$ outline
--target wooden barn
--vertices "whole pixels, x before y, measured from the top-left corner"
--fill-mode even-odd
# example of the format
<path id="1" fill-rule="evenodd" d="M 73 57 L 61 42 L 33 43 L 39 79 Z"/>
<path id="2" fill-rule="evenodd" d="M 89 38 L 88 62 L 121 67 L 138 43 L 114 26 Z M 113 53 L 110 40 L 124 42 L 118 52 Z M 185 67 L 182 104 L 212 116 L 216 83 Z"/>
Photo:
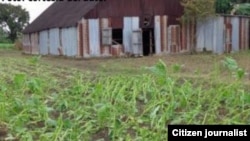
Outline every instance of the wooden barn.
<path id="1" fill-rule="evenodd" d="M 53 55 L 59 55 L 80 58 L 116 56 L 128 55 L 143 56 L 154 54 L 160 54 L 179 51 L 182 50 L 187 50 L 184 44 L 181 48 L 180 39 L 180 29 L 178 19 L 183 13 L 183 9 L 179 2 L 182 0 L 107 0 L 103 1 L 71 1 L 55 2 L 48 8 L 37 18 L 32 23 L 27 26 L 23 32 L 23 40 L 24 52 L 30 54 Z"/>

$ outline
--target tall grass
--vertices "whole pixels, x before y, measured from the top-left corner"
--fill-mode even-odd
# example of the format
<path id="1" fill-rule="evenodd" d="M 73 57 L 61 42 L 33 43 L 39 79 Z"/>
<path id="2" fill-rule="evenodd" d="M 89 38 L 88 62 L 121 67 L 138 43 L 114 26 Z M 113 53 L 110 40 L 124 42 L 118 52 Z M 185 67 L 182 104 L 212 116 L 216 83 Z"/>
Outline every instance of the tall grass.
<path id="1" fill-rule="evenodd" d="M 167 140 L 167 124 L 245 124 L 250 123 L 250 92 L 246 90 L 240 80 L 229 83 L 220 81 L 220 76 L 223 71 L 231 71 L 225 68 L 225 70 L 215 67 L 214 76 L 209 79 L 191 79 L 182 77 L 181 72 L 182 67 L 178 63 L 172 66 L 168 66 L 161 60 L 151 67 L 147 68 L 150 74 L 128 75 L 108 75 L 100 73 L 96 74 L 89 72 L 84 72 L 73 69 L 63 69 L 40 63 L 40 57 L 34 57 L 30 59 L 0 59 L 0 138 L 12 140 L 18 139 L 22 141 L 31 141 L 35 140 L 44 141 L 81 141 L 85 140 L 140 141 L 154 141 Z"/>

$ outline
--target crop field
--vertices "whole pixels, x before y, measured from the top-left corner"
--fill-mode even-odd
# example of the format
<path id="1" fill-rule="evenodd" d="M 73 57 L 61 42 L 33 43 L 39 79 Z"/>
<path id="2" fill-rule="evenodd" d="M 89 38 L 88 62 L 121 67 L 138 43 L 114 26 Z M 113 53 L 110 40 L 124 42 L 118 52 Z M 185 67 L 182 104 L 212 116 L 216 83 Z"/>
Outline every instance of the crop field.
<path id="1" fill-rule="evenodd" d="M 84 60 L 54 57 L 23 55 L 20 51 L 12 50 L 0 49 L 0 140 L 21 141 L 167 141 L 167 124 L 250 124 L 250 52 L 221 55 L 202 54 L 192 55 L 181 55 L 153 56 L 137 58 L 90 59 Z"/>

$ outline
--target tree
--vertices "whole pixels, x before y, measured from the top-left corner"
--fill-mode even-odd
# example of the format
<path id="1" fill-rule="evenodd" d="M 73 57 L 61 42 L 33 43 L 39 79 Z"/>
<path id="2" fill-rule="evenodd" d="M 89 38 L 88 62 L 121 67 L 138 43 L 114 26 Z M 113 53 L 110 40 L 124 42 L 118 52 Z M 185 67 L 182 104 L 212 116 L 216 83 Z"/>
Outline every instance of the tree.
<path id="1" fill-rule="evenodd" d="M 223 14 L 221 13 L 225 14 L 229 14 L 230 12 L 233 8 L 233 2 L 235 2 L 235 0 L 216 0 L 215 4 L 216 12 L 217 13 Z"/>
<path id="2" fill-rule="evenodd" d="M 233 14 L 240 15 L 245 15 L 249 16 L 250 14 L 250 4 L 248 3 L 243 3 L 241 4 L 236 4 L 234 9 L 235 13 Z"/>
<path id="3" fill-rule="evenodd" d="M 210 16 L 216 15 L 215 14 L 215 7 L 214 9 L 215 4 L 215 0 L 182 0 L 182 2 L 181 3 L 184 8 L 184 13 L 181 19 L 182 24 L 186 24 L 188 23 L 192 25 L 191 36 L 192 34 L 191 41 L 191 50 L 190 48 L 191 53 L 194 53 L 196 50 L 196 46 L 195 42 L 196 42 L 195 26 L 197 21 L 202 21 Z"/>
<path id="4" fill-rule="evenodd" d="M 236 12 L 236 14 L 244 15 L 248 15 L 248 14 L 247 10 L 248 12 L 249 7 L 248 3 L 250 3 L 250 0 L 216 0 L 215 6 L 216 10 L 216 13 L 223 14 L 231 14 Z M 238 12 L 235 11 L 239 10 L 238 11 Z"/>
<path id="5" fill-rule="evenodd" d="M 0 28 L 5 31 L 7 32 L 8 36 L 9 39 L 14 42 L 17 37 L 18 32 L 21 32 L 28 23 L 29 19 L 29 13 L 24 9 L 20 6 L 16 6 L 9 4 L 4 4 L 0 3 Z"/>

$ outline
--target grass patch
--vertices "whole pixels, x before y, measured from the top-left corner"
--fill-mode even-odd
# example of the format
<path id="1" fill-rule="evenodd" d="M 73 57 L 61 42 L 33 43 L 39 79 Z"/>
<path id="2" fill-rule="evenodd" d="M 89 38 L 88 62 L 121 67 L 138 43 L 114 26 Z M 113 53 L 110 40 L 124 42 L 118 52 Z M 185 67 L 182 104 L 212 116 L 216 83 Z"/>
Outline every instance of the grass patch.
<path id="1" fill-rule="evenodd" d="M 14 48 L 14 44 L 8 43 L 0 43 L 0 49 L 13 49 Z"/>
<path id="2" fill-rule="evenodd" d="M 14 58 L 10 56 L 1 56 L 0 62 L 0 139 L 28 141 L 37 140 L 43 141 L 72 140 L 91 140 L 95 141 L 99 140 L 126 141 L 154 141 L 167 140 L 167 124 L 246 124 L 250 123 L 250 91 L 245 85 L 250 81 L 237 70 L 241 69 L 247 71 L 243 64 L 235 62 L 232 58 L 218 57 L 220 61 L 210 60 L 215 56 L 200 56 L 203 60 L 194 58 L 198 56 L 186 56 L 199 67 L 199 63 L 192 61 L 197 60 L 202 61 L 201 65 L 207 64 L 208 68 L 188 68 L 193 64 L 182 61 L 181 62 L 175 61 L 184 56 L 174 56 L 176 60 L 169 63 L 171 59 L 159 58 L 155 59 L 151 64 L 142 58 L 140 67 L 136 59 L 129 63 L 130 59 L 113 60 L 109 60 L 99 63 L 99 67 L 89 66 L 82 66 L 91 68 L 91 71 L 79 69 L 78 63 L 87 62 L 75 61 L 74 68 L 67 66 L 60 67 L 56 66 L 47 58 L 33 56 L 27 57 L 14 55 L 18 58 Z M 60 60 L 54 59 L 55 63 L 59 64 Z M 239 72 L 239 77 L 233 77 Z M 85 64 L 93 63 L 91 60 Z"/>

